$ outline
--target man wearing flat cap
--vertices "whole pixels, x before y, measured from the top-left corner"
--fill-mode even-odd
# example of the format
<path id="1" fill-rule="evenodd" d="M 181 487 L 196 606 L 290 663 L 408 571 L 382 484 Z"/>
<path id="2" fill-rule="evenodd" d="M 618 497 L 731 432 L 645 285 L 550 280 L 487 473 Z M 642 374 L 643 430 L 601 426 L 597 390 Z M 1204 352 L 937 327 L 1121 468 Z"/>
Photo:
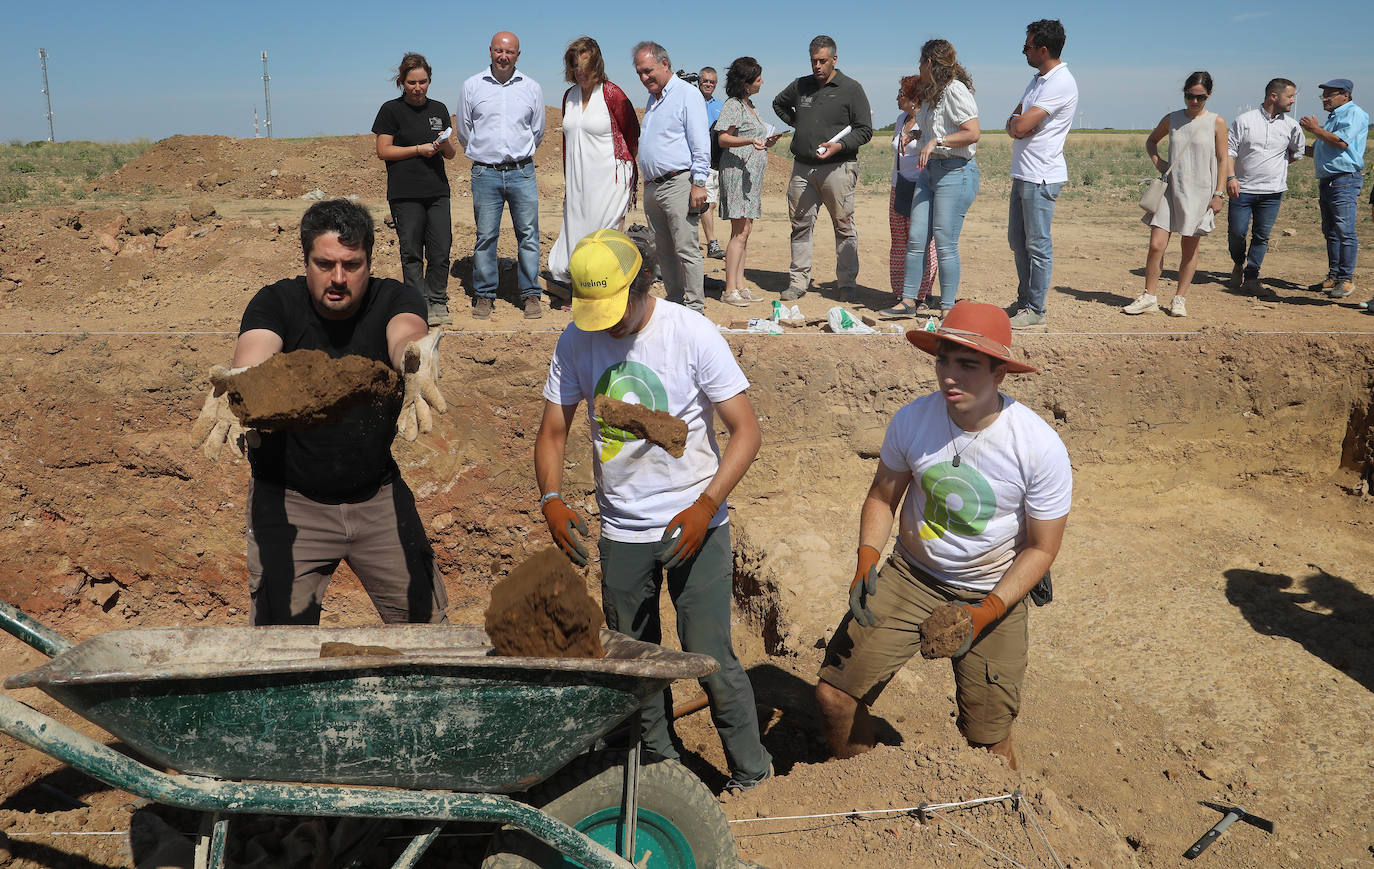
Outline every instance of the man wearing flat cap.
<path id="1" fill-rule="evenodd" d="M 555 543 L 578 565 L 587 564 L 586 525 L 560 494 L 568 434 L 579 404 L 585 402 L 601 526 L 599 539 L 603 608 L 609 628 L 650 643 L 662 642 L 658 597 L 665 578 L 677 615 L 678 632 L 683 650 L 710 655 L 720 663 L 719 672 L 701 679 L 731 772 L 730 790 L 747 790 L 772 775 L 771 755 L 762 747 L 752 686 L 734 652 L 730 633 L 733 566 L 726 498 L 753 462 L 762 441 L 758 421 L 746 391 L 749 384 L 717 327 L 696 311 L 651 297 L 654 254 L 619 231 L 605 229 L 582 238 L 570 257 L 573 320 L 557 343 L 544 390 L 545 408 L 535 447 L 535 472 L 541 495 L 540 505 Z M 686 424 L 686 439 L 681 456 L 598 418 L 594 401 L 602 396 L 663 412 Z M 644 748 L 660 757 L 678 758 L 670 722 L 671 697 L 667 690 L 642 706 Z M 714 437 L 714 417 L 718 414 L 731 435 L 723 454 Z"/>
<path id="2" fill-rule="evenodd" d="M 1350 79 L 1336 78 L 1320 85 L 1322 106 L 1329 114 L 1324 122 L 1311 115 L 1300 119 L 1300 126 L 1316 140 L 1306 151 L 1313 159 L 1319 186 L 1319 202 L 1322 232 L 1326 240 L 1329 272 L 1324 280 L 1310 287 L 1334 299 L 1344 298 L 1355 291 L 1354 274 L 1358 251 L 1356 222 L 1363 179 L 1364 155 L 1370 120 L 1369 115 L 1353 102 L 1353 83 Z"/>
<path id="3" fill-rule="evenodd" d="M 827 646 L 816 692 L 826 736 L 835 757 L 850 757 L 873 748 L 876 738 L 868 710 L 895 673 L 915 655 L 951 658 L 956 682 L 957 725 L 969 744 L 1003 756 L 1016 769 L 1011 731 L 1018 709 L 1028 650 L 1028 595 L 1042 583 L 1060 547 L 1071 502 L 1072 475 L 1068 453 L 1055 431 L 1035 413 L 999 390 L 1006 375 L 1036 370 L 1011 356 L 1011 325 L 1005 311 L 993 305 L 959 301 L 936 331 L 911 330 L 906 336 L 919 349 L 933 356 L 938 390 L 901 407 L 888 425 L 876 472 L 861 511 L 857 569 L 850 589 L 850 608 Z M 894 552 L 880 565 L 899 507 L 898 535 Z"/>

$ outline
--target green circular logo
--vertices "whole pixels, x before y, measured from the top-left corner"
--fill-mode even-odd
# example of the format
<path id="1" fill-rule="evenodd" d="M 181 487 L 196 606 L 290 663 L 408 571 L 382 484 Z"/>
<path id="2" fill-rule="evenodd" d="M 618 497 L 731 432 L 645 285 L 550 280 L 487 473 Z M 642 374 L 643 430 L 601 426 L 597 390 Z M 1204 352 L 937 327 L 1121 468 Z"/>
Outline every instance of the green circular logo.
<path id="1" fill-rule="evenodd" d="M 949 462 L 943 462 L 929 468 L 921 475 L 920 484 L 926 496 L 921 537 L 928 539 L 945 536 L 946 532 L 965 536 L 976 536 L 985 530 L 996 509 L 995 493 L 986 479 L 967 462 L 956 468 Z"/>
<path id="2" fill-rule="evenodd" d="M 641 405 L 652 410 L 668 412 L 668 400 L 665 387 L 659 377 L 653 370 L 638 362 L 622 361 L 608 368 L 600 377 L 595 388 L 595 394 Z M 598 419 L 599 430 L 603 445 L 600 458 L 604 463 L 619 453 L 626 441 L 639 440 L 637 436 L 624 430 L 610 426 Z"/>

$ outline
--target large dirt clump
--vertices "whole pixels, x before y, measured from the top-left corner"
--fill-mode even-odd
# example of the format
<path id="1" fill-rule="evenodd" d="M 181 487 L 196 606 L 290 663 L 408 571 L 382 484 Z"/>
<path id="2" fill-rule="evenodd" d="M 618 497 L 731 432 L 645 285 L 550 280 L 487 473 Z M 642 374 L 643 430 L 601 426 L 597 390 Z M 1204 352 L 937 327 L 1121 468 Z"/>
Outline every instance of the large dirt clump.
<path id="1" fill-rule="evenodd" d="M 605 618 L 565 556 L 556 548 L 548 547 L 532 555 L 492 588 L 491 604 L 486 613 L 485 626 L 494 648 L 500 655 L 536 657 L 604 657 L 599 632 Z"/>
<path id="2" fill-rule="evenodd" d="M 321 350 L 299 350 L 274 355 L 264 362 L 234 375 L 211 374 L 214 386 L 227 392 L 231 409 L 244 425 L 267 430 L 300 430 L 339 421 L 351 410 L 362 405 L 381 404 L 396 395 L 401 380 L 393 369 L 377 361 L 354 355 L 333 358 Z"/>

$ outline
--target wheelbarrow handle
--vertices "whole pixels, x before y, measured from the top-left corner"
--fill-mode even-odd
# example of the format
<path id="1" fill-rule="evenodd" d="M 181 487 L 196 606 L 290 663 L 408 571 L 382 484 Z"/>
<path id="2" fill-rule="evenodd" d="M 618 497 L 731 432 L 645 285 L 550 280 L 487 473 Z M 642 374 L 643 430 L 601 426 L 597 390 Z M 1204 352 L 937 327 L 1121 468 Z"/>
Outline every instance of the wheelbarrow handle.
<path id="1" fill-rule="evenodd" d="M 43 624 L 8 602 L 0 600 L 0 627 L 9 633 L 50 658 L 55 657 L 74 647 L 75 643 Z"/>

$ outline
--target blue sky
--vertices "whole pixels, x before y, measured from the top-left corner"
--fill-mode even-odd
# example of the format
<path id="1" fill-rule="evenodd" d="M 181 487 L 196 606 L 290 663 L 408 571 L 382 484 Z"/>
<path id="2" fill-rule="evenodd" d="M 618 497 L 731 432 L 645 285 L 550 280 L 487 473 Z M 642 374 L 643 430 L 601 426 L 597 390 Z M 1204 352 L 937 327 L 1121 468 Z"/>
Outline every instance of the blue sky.
<path id="1" fill-rule="evenodd" d="M 48 134 L 37 49 L 47 49 L 57 139 L 158 139 L 178 133 L 251 137 L 253 108 L 263 114 L 262 50 L 269 52 L 274 136 L 295 137 L 368 132 L 379 104 L 399 93 L 389 79 L 407 49 L 425 53 L 435 70 L 432 96 L 452 106 L 462 80 L 484 67 L 491 33 L 510 28 L 523 40 L 520 67 L 543 85 L 547 102 L 555 103 L 563 91 L 561 57 L 567 42 L 584 33 L 597 38 L 607 57 L 608 74 L 640 105 L 646 97 L 631 69 L 629 49 L 639 39 L 655 39 L 669 48 L 675 67 L 726 66 L 736 55 L 753 54 L 765 69 L 762 109 L 789 79 L 807 72 L 807 42 L 819 32 L 837 40 L 842 71 L 865 84 L 878 126 L 892 122 L 897 77 L 913 71 L 921 42 L 936 35 L 951 40 L 974 78 L 984 126 L 1000 127 L 1031 75 L 1019 53 L 1027 20 L 1060 17 L 1069 35 L 1064 55 L 1079 84 L 1082 119 L 1089 127 L 1149 127 L 1180 104 L 1181 81 L 1194 69 L 1208 69 L 1217 83 L 1209 108 L 1230 119 L 1242 105 L 1258 103 L 1265 80 L 1280 74 L 1299 83 L 1299 114 L 1320 114 L 1317 84 L 1336 76 L 1356 81 L 1355 101 L 1374 109 L 1374 6 L 1366 0 L 1328 0 L 1310 17 L 1303 6 L 1260 6 L 1235 2 L 1141 4 L 1060 2 L 1037 5 L 996 0 L 949 5 L 925 15 L 943 4 L 892 4 L 867 0 L 616 5 L 563 2 L 388 4 L 354 2 L 134 3 L 119 5 L 78 0 L 58 5 L 7 3 L 4 14 L 5 50 L 0 58 L 0 141 L 44 139 Z"/>

